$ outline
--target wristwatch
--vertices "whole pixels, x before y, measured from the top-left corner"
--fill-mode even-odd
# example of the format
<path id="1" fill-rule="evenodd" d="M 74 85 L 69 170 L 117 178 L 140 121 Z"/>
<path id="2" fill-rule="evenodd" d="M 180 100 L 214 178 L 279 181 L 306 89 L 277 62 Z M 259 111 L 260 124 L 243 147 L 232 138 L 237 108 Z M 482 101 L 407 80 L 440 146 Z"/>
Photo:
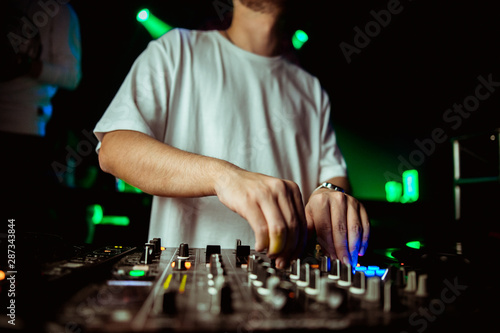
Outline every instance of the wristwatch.
<path id="1" fill-rule="evenodd" d="M 345 190 L 342 188 L 333 184 L 326 182 L 323 183 L 315 189 L 315 191 L 322 188 L 327 188 L 331 190 L 338 191 L 344 193 L 345 193 Z"/>

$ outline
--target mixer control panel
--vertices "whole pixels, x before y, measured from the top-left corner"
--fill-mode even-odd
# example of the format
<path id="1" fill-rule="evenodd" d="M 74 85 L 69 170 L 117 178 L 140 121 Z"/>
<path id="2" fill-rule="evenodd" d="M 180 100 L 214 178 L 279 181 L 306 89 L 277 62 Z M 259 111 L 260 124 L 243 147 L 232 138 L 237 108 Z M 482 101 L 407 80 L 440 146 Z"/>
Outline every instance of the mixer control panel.
<path id="1" fill-rule="evenodd" d="M 277 269 L 274 261 L 238 241 L 234 249 L 222 249 L 217 245 L 208 245 L 204 248 L 192 248 L 184 242 L 175 247 L 162 247 L 160 238 L 156 238 L 124 256 L 113 265 L 110 276 L 106 280 L 86 286 L 61 306 L 51 326 L 71 331 L 94 332 L 246 332 L 304 330 L 323 331 L 349 330 L 412 331 L 410 318 L 419 319 L 419 312 L 432 306 L 432 300 L 439 296 L 433 295 L 432 280 L 428 271 L 399 263 L 365 262 L 365 257 L 360 257 L 360 263 L 354 267 L 323 255 L 319 252 L 297 259 L 286 269 Z M 459 282 L 448 280 L 451 284 Z"/>

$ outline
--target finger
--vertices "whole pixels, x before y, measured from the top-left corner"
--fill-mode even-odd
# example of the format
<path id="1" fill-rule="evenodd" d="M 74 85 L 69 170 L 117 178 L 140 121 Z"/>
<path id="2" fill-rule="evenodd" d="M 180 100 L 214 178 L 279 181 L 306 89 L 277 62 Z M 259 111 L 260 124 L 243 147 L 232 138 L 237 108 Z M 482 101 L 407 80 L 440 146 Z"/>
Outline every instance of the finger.
<path id="1" fill-rule="evenodd" d="M 368 246 L 368 242 L 371 230 L 370 221 L 367 213 L 365 208 L 361 203 L 360 208 L 360 212 L 362 227 L 363 228 L 362 233 L 362 238 L 359 253 L 361 256 L 365 254 Z"/>
<path id="2" fill-rule="evenodd" d="M 260 207 L 266 221 L 268 229 L 268 234 L 269 242 L 268 253 L 267 253 L 270 258 L 274 258 L 284 250 L 286 244 L 287 236 L 287 225 L 276 200 L 268 199 L 269 200 L 264 200 L 260 203 Z"/>
<path id="3" fill-rule="evenodd" d="M 291 181 L 285 181 L 284 183 L 286 187 L 284 191 L 279 193 L 278 201 L 281 211 L 287 226 L 287 235 L 286 244 L 280 256 L 276 261 L 278 268 L 283 268 L 289 264 L 290 260 L 297 258 L 305 245 L 305 240 L 307 233 L 307 227 L 305 223 L 305 216 L 301 193 L 297 184 Z"/>
<path id="4" fill-rule="evenodd" d="M 247 220 L 251 227 L 254 232 L 255 238 L 255 249 L 258 253 L 268 249 L 270 241 L 269 238 L 269 231 L 267 223 L 259 205 L 254 206 L 248 206 L 246 211 L 243 217 Z"/>
<path id="5" fill-rule="evenodd" d="M 352 197 L 348 197 L 347 217 L 347 221 L 348 243 L 351 262 L 351 265 L 356 266 L 358 259 L 358 254 L 360 249 L 363 230 L 360 214 L 360 206 L 358 201 Z"/>
<path id="6" fill-rule="evenodd" d="M 305 211 L 302 196 L 299 187 L 293 182 L 293 192 L 292 201 L 297 222 L 297 243 L 293 251 L 292 255 L 292 259 L 296 259 L 301 255 L 305 248 L 307 241 L 308 228 L 306 220 Z"/>
<path id="7" fill-rule="evenodd" d="M 307 222 L 309 230 L 308 231 L 311 235 L 313 230 L 317 231 L 316 232 L 316 240 L 325 252 L 333 259 L 337 258 L 332 235 L 333 235 L 331 220 L 331 214 L 330 210 L 331 208 L 328 200 L 324 200 L 322 199 L 316 207 L 308 209 L 306 213 Z"/>
<path id="8" fill-rule="evenodd" d="M 348 245 L 347 218 L 347 197 L 344 193 L 338 192 L 333 192 L 330 196 L 332 202 L 331 213 L 332 233 L 332 237 L 338 260 L 339 259 L 344 263 L 351 263 L 349 255 Z"/>
<path id="9" fill-rule="evenodd" d="M 290 261 L 292 252 L 294 251 L 297 245 L 298 239 L 297 235 L 298 231 L 297 219 L 294 207 L 289 196 L 285 194 L 281 194 L 278 198 L 277 202 L 281 211 L 284 221 L 286 225 L 286 237 L 284 246 L 282 250 L 279 254 L 279 256 L 276 260 L 276 264 L 278 268 L 284 268 Z"/>

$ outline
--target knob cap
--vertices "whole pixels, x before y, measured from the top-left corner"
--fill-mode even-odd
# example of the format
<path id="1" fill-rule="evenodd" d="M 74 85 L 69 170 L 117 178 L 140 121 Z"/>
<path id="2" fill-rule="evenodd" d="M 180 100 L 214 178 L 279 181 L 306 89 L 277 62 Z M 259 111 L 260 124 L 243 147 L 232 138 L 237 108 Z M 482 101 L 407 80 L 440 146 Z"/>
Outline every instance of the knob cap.
<path id="1" fill-rule="evenodd" d="M 379 277 L 372 277 L 368 279 L 367 280 L 367 289 L 365 297 L 366 301 L 371 302 L 379 302 L 381 298 L 380 291 L 380 281 L 381 281 Z"/>
<path id="2" fill-rule="evenodd" d="M 154 254 L 154 244 L 148 243 L 146 243 L 144 247 L 144 250 L 141 256 L 140 261 L 141 264 L 151 264 Z"/>
<path id="3" fill-rule="evenodd" d="M 405 292 L 412 293 L 416 291 L 417 287 L 417 276 L 415 271 L 410 271 L 407 276 L 407 282 L 406 286 L 404 290 Z"/>
<path id="4" fill-rule="evenodd" d="M 207 245 L 206 248 L 206 261 L 204 262 L 208 263 L 210 262 L 210 258 L 212 254 L 221 254 L 221 249 L 220 245 Z"/>
<path id="5" fill-rule="evenodd" d="M 181 243 L 179 247 L 179 252 L 178 257 L 185 258 L 189 258 L 189 248 L 188 244 L 184 243 Z"/>
<path id="6" fill-rule="evenodd" d="M 416 295 L 418 297 L 426 297 L 428 296 L 427 283 L 427 274 L 423 274 L 419 276 L 418 281 L 418 285 L 415 296 Z"/>

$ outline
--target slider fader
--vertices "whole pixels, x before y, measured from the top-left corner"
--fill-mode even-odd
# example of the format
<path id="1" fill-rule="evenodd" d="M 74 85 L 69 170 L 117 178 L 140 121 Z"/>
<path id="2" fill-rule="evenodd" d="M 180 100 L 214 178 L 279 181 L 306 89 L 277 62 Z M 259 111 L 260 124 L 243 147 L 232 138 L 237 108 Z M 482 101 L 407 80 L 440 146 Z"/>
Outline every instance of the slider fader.
<path id="1" fill-rule="evenodd" d="M 393 262 L 365 262 L 366 257 L 360 257 L 360 263 L 355 268 L 317 252 L 296 260 L 287 269 L 277 269 L 272 261 L 263 253 L 257 252 L 237 240 L 234 249 L 222 249 L 217 245 L 208 245 L 204 248 L 192 248 L 184 243 L 174 247 L 163 247 L 158 237 L 140 247 L 128 251 L 113 264 L 107 277 L 82 288 L 60 306 L 54 318 L 45 326 L 48 332 L 219 332 L 324 331 L 417 332 L 423 328 L 423 320 L 453 320 L 459 303 L 439 303 L 443 288 L 432 288 L 436 280 L 429 270 Z M 445 295 L 450 299 L 454 296 L 452 290 Z M 431 332 L 431 325 L 426 325 L 424 330 Z M 450 278 L 448 284 L 458 283 Z"/>

